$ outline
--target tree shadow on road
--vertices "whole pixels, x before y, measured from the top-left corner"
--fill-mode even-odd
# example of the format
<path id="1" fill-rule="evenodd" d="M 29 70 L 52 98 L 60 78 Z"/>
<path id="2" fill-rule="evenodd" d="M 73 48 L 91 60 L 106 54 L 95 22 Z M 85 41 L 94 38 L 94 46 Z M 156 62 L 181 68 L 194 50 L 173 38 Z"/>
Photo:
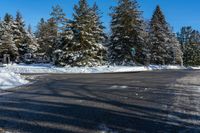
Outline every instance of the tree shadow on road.
<path id="1" fill-rule="evenodd" d="M 192 124 L 186 121 L 180 121 L 177 119 L 169 119 L 168 114 L 172 115 L 175 117 L 181 117 L 191 119 L 198 121 L 200 120 L 200 116 L 194 116 L 190 114 L 186 114 L 179 112 L 172 111 L 158 107 L 165 103 L 152 101 L 152 97 L 146 95 L 147 98 L 142 100 L 134 94 L 142 91 L 132 87 L 122 90 L 124 91 L 116 90 L 108 90 L 108 84 L 89 83 L 79 82 L 71 82 L 50 80 L 50 81 L 42 83 L 38 83 L 29 86 L 29 89 L 25 90 L 17 90 L 12 94 L 4 96 L 0 98 L 0 127 L 6 129 L 23 132 L 38 133 L 49 133 L 53 132 L 58 133 L 99 133 L 101 129 L 100 125 L 105 124 L 110 130 L 122 133 L 146 132 L 150 133 L 163 132 L 172 132 L 187 131 L 191 132 L 196 131 L 200 131 L 199 125 Z M 168 100 L 173 100 L 173 96 L 171 96 Z M 154 104 L 156 105 L 144 105 L 150 103 Z M 148 92 L 144 92 L 142 94 L 144 95 Z M 155 94 L 154 98 L 157 98 Z"/>

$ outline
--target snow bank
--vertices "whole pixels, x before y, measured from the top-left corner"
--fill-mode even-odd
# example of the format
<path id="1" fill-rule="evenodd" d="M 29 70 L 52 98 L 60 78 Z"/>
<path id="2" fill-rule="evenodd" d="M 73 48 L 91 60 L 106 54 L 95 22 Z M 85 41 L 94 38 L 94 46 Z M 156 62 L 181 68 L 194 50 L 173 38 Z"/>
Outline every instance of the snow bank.
<path id="1" fill-rule="evenodd" d="M 187 69 L 199 70 L 200 70 L 200 67 L 190 67 Z"/>
<path id="2" fill-rule="evenodd" d="M 44 64 L 26 65 L 23 64 L 19 65 L 15 64 L 13 65 L 7 65 L 4 67 L 0 67 L 0 70 L 3 70 L 8 72 L 21 73 L 102 73 L 121 72 L 129 72 L 144 71 L 161 70 L 166 69 L 164 70 L 171 69 L 185 69 L 184 67 L 178 66 L 161 66 L 151 65 L 147 67 L 143 66 L 108 66 L 90 67 L 65 67 L 63 68 L 55 67 L 49 64 Z"/>
<path id="3" fill-rule="evenodd" d="M 28 81 L 24 79 L 18 74 L 16 74 L 12 72 L 7 72 L 3 70 L 1 70 L 0 73 L 0 91 L 2 88 L 2 90 L 15 87 L 18 86 L 23 85 L 28 83 Z"/>

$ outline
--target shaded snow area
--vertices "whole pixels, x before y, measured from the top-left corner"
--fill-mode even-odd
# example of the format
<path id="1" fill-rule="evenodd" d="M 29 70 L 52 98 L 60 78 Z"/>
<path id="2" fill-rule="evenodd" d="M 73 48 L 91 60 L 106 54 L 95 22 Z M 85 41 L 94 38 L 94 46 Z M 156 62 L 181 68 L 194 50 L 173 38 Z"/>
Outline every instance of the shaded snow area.
<path id="1" fill-rule="evenodd" d="M 26 65 L 23 64 L 19 65 L 15 64 L 13 65 L 5 65 L 5 67 L 0 67 L 0 70 L 3 70 L 8 72 L 21 73 L 102 73 L 121 72 L 126 72 L 145 71 L 159 70 L 176 69 L 185 69 L 184 67 L 176 66 L 159 66 L 151 65 L 147 67 L 145 66 L 109 66 L 91 67 L 65 67 L 63 68 L 55 67 L 49 64 L 44 64 Z"/>
<path id="2" fill-rule="evenodd" d="M 16 74 L 12 72 L 7 72 L 3 70 L 0 70 L 0 90 L 3 90 L 11 88 L 18 86 L 20 86 L 28 83 L 28 81 L 23 78 L 22 77 L 20 74 Z"/>

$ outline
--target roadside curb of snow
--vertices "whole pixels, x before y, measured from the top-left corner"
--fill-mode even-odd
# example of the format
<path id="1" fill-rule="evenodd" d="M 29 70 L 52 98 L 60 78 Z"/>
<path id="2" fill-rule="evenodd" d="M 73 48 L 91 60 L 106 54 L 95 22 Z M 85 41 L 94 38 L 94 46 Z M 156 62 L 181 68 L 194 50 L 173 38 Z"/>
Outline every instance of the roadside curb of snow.
<path id="1" fill-rule="evenodd" d="M 0 90 L 4 90 L 16 87 L 23 85 L 25 85 L 29 83 L 29 81 L 27 80 L 25 80 L 25 78 L 19 74 L 17 74 L 13 72 L 8 72 L 4 70 L 0 70 Z"/>
<path id="2" fill-rule="evenodd" d="M 0 71 L 3 70 L 7 71 L 8 72 L 12 72 L 20 74 L 45 74 L 43 73 L 50 74 L 77 74 L 82 73 L 80 74 L 99 73 L 120 73 L 137 72 L 146 71 L 165 70 L 179 70 L 196 69 L 200 69 L 200 66 L 199 68 L 176 66 L 169 65 L 169 66 L 156 65 L 142 66 L 107 66 L 89 67 L 56 67 L 49 64 L 37 64 L 29 65 L 21 64 L 19 65 L 15 64 L 13 65 L 7 65 L 4 67 L 0 67 Z"/>

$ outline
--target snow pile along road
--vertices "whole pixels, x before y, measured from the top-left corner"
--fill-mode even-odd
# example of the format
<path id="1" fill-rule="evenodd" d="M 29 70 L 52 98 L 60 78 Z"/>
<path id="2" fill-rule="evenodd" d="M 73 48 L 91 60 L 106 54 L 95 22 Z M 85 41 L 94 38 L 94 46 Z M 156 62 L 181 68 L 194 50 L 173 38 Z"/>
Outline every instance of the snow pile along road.
<path id="1" fill-rule="evenodd" d="M 16 65 L 18 64 L 15 64 L 11 65 L 5 65 L 5 67 L 0 67 L 0 71 L 3 70 L 7 72 L 12 72 L 21 74 L 32 73 L 105 73 L 122 72 L 126 72 L 145 71 L 162 70 L 175 69 L 186 69 L 186 68 L 179 66 L 161 66 L 157 65 L 143 66 L 108 66 L 90 67 L 56 67 L 52 65 L 48 64 L 38 64 L 28 65 L 22 64 Z"/>
<path id="2" fill-rule="evenodd" d="M 1 89 L 3 90 L 19 86 L 24 85 L 28 83 L 30 83 L 19 75 L 21 74 L 16 74 L 12 72 L 0 71 L 0 91 Z"/>

